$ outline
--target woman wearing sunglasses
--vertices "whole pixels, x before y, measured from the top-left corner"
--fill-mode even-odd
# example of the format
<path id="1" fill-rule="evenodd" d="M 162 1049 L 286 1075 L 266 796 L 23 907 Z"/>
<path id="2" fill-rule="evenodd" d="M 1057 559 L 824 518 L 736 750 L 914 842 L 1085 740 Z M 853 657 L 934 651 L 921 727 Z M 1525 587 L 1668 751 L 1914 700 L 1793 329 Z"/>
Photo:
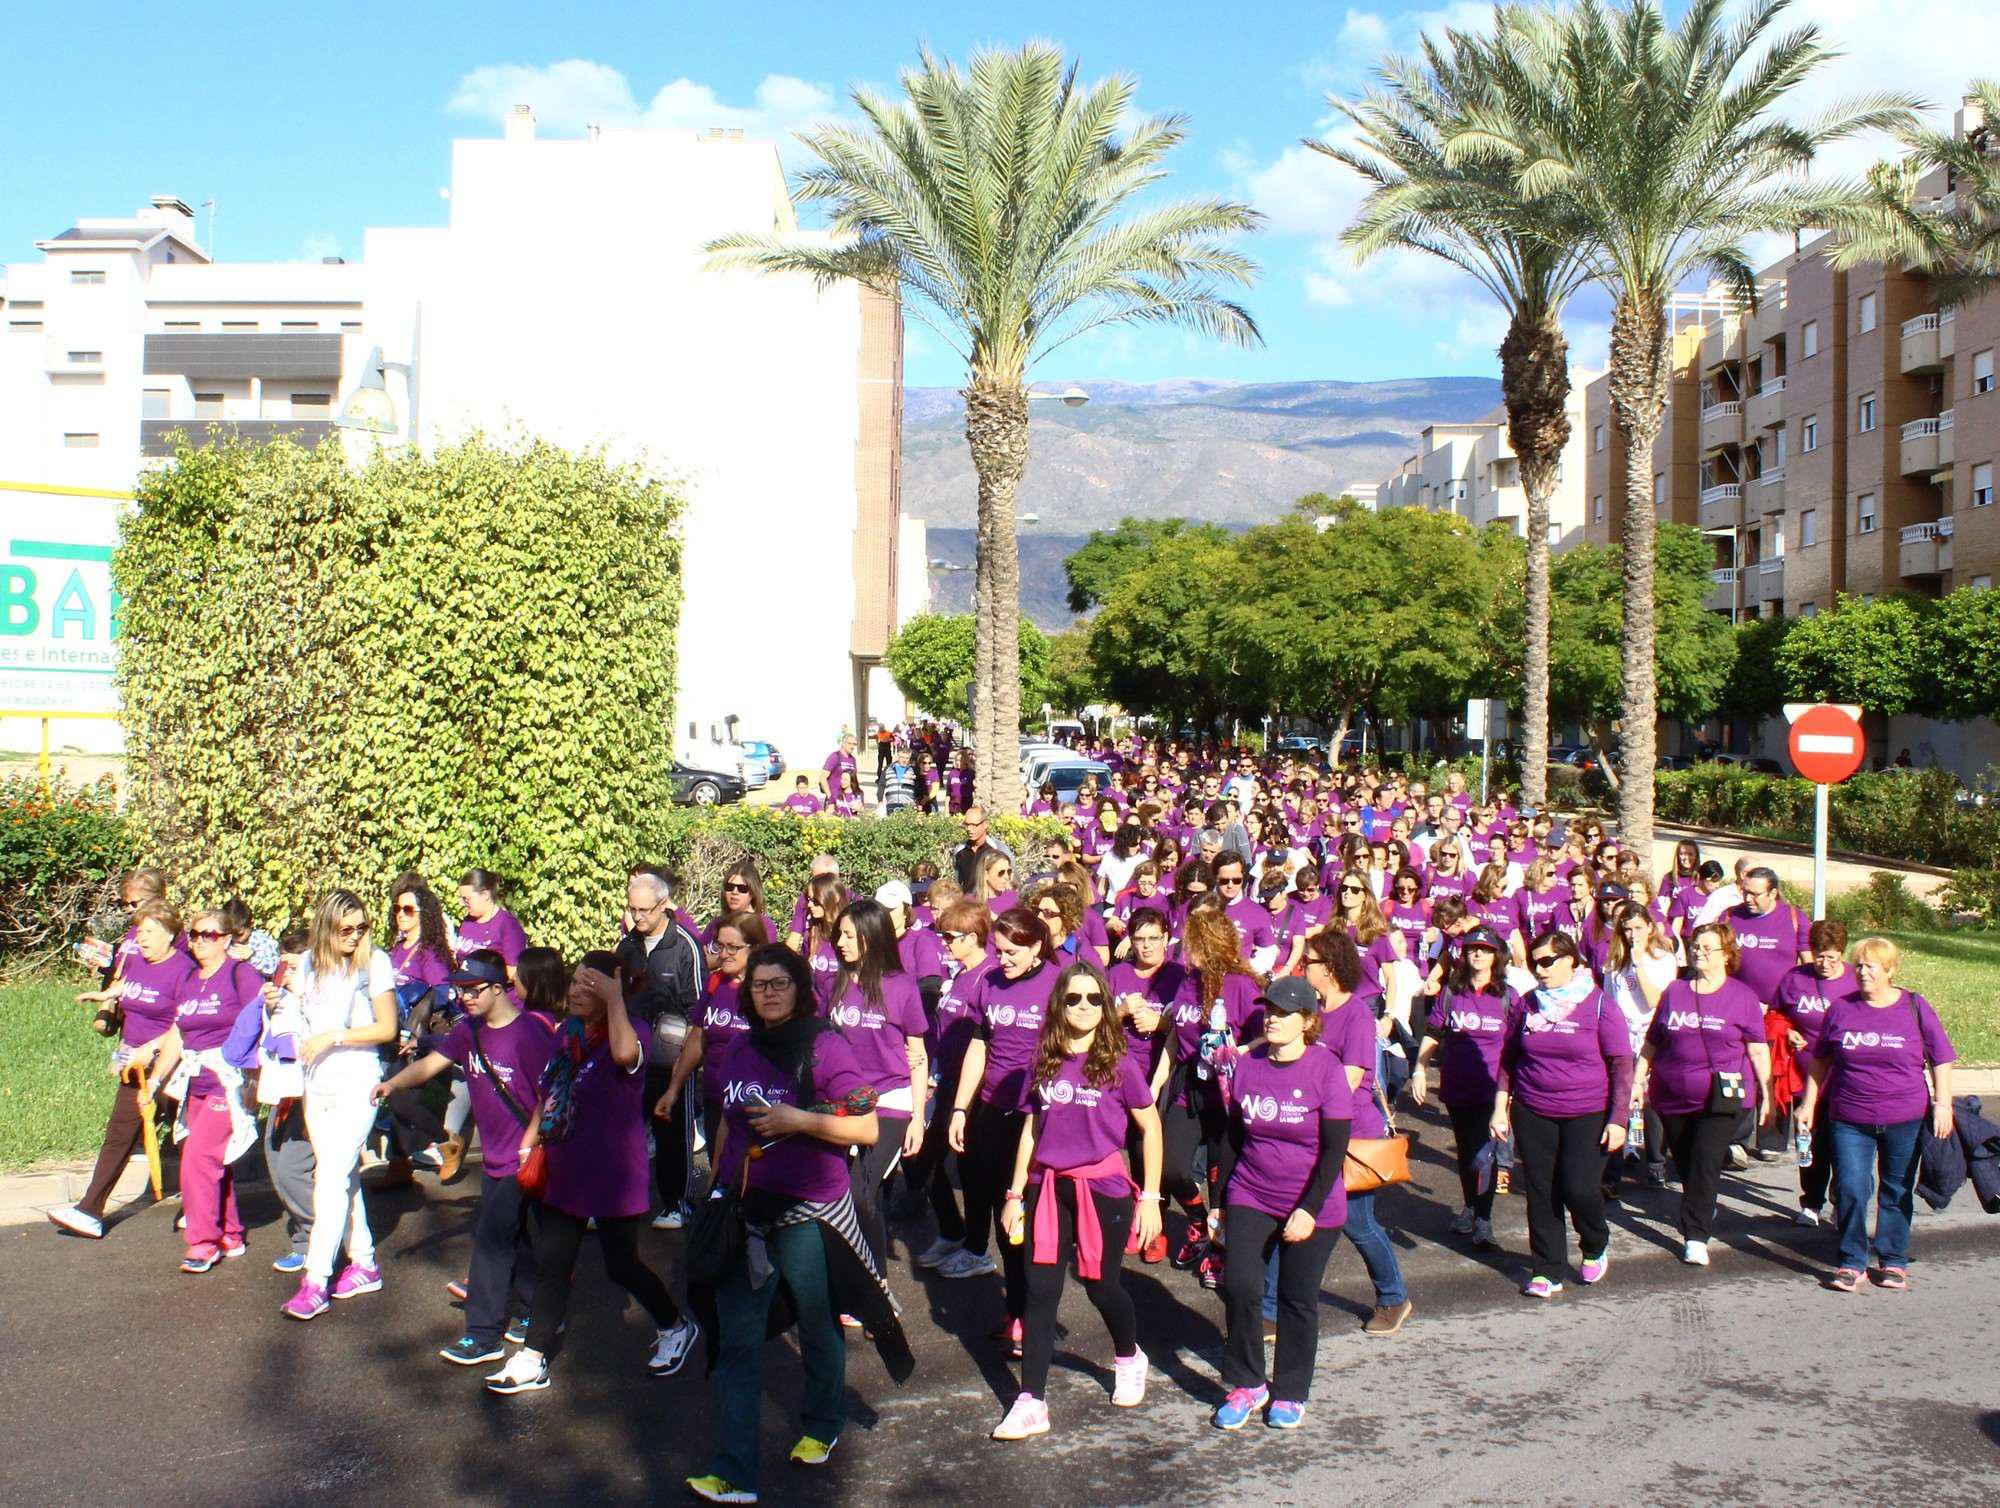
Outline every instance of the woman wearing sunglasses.
<path id="1" fill-rule="evenodd" d="M 1427 1067 L 1434 1057 L 1440 1061 L 1440 1098 L 1451 1124 L 1464 1203 L 1451 1228 L 1454 1234 L 1471 1236 L 1475 1249 L 1494 1246 L 1491 1217 L 1494 1194 L 1493 1179 L 1480 1179 L 1475 1168 L 1479 1152 L 1489 1144 L 1500 1054 L 1509 1014 L 1518 999 L 1506 982 L 1504 944 L 1491 929 L 1475 926 L 1460 938 L 1457 961 L 1447 970 L 1429 1014 L 1429 1034 L 1420 1049 L 1410 1088 L 1415 1103 L 1422 1107 L 1428 1094 Z"/>
<path id="2" fill-rule="evenodd" d="M 448 982 L 455 961 L 441 904 L 419 875 L 407 871 L 392 882 L 390 904 L 391 949 L 389 953 L 397 994 L 402 1057 L 424 1048 L 435 1017 L 440 1031 L 460 1014 Z M 454 1078 L 444 1120 L 414 1092 L 398 1092 L 387 1103 L 392 1151 L 386 1184 L 410 1183 L 413 1166 L 419 1161 L 447 1180 L 457 1177 L 467 1145 L 463 1132 L 471 1111 L 471 1100 L 463 1078 Z"/>
<path id="3" fill-rule="evenodd" d="M 986 903 L 992 915 L 996 918 L 1019 904 L 1019 897 L 1014 885 L 1014 865 L 1010 855 L 990 849 L 982 860 L 976 877 L 975 898 Z"/>
<path id="4" fill-rule="evenodd" d="M 764 916 L 766 931 L 775 934 L 775 924 L 768 917 L 761 875 L 754 860 L 744 857 L 731 866 L 721 881 L 718 911 L 700 931 L 697 938 L 709 955 L 709 968 L 714 969 L 713 944 L 717 928 L 727 919 L 748 915 Z"/>
<path id="5" fill-rule="evenodd" d="M 1606 1156 L 1620 1152 L 1627 1134 L 1623 1109 L 1630 1103 L 1633 1064 L 1628 1027 L 1621 1011 L 1593 983 L 1575 939 L 1555 929 L 1536 936 L 1528 952 L 1537 987 L 1510 1011 L 1489 1131 L 1495 1140 L 1516 1139 L 1515 1160 L 1527 1199 L 1533 1265 L 1523 1295 L 1545 1300 L 1561 1292 L 1566 1271 L 1565 1209 L 1576 1231 L 1581 1250 L 1580 1278 L 1586 1285 L 1601 1281 L 1608 1272 L 1610 1230 L 1605 1218 L 1601 1180 Z"/>
<path id="6" fill-rule="evenodd" d="M 1079 1278 L 1112 1339 L 1115 1407 L 1136 1407 L 1144 1398 L 1147 1362 L 1137 1343 L 1136 1314 L 1119 1274 L 1129 1232 L 1145 1247 L 1160 1235 L 1161 1128 L 1152 1093 L 1138 1062 L 1127 1053 L 1125 1037 L 1106 978 L 1088 963 L 1072 963 L 1057 976 L 1032 1067 L 1033 1098 L 1020 1138 L 1000 1217 L 1012 1240 L 1025 1245 L 1029 1259 L 1021 1390 L 993 1437 L 1013 1441 L 1049 1431 L 1045 1393 L 1066 1269 L 1074 1259 Z M 1135 1191 L 1123 1154 L 1131 1130 L 1140 1138 L 1141 1183 Z"/>
<path id="7" fill-rule="evenodd" d="M 300 1288 L 282 1308 L 286 1316 L 306 1322 L 327 1311 L 330 1300 L 344 1300 L 380 1290 L 381 1280 L 361 1189 L 359 1157 L 377 1114 L 372 1092 L 381 1079 L 379 1049 L 397 1036 L 394 972 L 387 954 L 372 945 L 366 911 L 354 893 L 335 889 L 322 900 L 311 921 L 305 965 L 295 988 L 305 1035 L 298 1054 L 305 1067 L 305 1119 L 314 1154 L 314 1219 Z M 335 1279 L 335 1260 L 344 1246 L 348 1260 Z"/>
<path id="8" fill-rule="evenodd" d="M 1396 874 L 1391 882 L 1389 895 L 1380 908 L 1384 918 L 1403 938 L 1408 956 L 1417 957 L 1421 952 L 1424 933 L 1431 927 L 1431 907 L 1422 897 L 1422 881 L 1413 870 L 1405 870 Z"/>
<path id="9" fill-rule="evenodd" d="M 1271 1429 L 1297 1428 L 1303 1420 L 1316 1362 L 1320 1285 L 1349 1204 L 1341 1176 L 1354 1115 L 1353 1090 L 1339 1060 L 1318 1045 L 1322 995 L 1306 980 L 1286 978 L 1273 981 L 1257 1002 L 1263 1014 L 1264 1040 L 1237 1060 L 1232 1114 L 1220 1158 L 1227 1235 L 1227 1327 L 1222 1370 L 1227 1396 L 1211 1418 L 1217 1428 L 1237 1431 L 1261 1408 Z M 1274 1364 L 1267 1382 L 1261 1309 L 1268 1265 L 1275 1259 L 1277 1270 L 1277 1331 Z"/>
<path id="10" fill-rule="evenodd" d="M 748 912 L 718 918 L 709 952 L 715 961 L 702 1004 L 691 1017 L 689 1031 L 671 1072 L 667 1089 L 656 1103 L 652 1114 L 660 1121 L 670 1121 L 687 1079 L 697 1073 L 703 1132 L 709 1147 L 714 1145 L 723 1112 L 721 1071 L 729 1044 L 749 1028 L 746 1002 L 740 996 L 745 964 L 751 951 L 771 941 L 768 917 Z"/>

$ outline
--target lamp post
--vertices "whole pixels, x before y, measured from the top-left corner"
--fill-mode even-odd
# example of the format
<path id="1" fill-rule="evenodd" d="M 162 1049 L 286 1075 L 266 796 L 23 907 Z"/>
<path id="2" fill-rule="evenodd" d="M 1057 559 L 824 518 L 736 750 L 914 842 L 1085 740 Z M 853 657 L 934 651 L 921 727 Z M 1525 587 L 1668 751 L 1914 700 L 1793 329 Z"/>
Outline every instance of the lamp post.
<path id="1" fill-rule="evenodd" d="M 380 347 L 375 345 L 364 363 L 356 386 L 349 394 L 333 424 L 337 428 L 383 435 L 395 435 L 397 431 L 395 406 L 386 388 L 386 373 L 396 372 L 405 378 L 409 402 L 409 436 L 413 444 L 417 438 L 418 410 L 417 364 L 414 359 L 409 363 L 385 361 Z"/>

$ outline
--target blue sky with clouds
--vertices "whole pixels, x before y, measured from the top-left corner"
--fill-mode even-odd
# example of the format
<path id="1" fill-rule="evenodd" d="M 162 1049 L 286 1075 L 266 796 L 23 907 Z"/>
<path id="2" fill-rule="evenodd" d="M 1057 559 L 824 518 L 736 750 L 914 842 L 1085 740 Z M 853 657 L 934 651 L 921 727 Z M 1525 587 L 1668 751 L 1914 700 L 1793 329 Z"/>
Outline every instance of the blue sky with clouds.
<path id="1" fill-rule="evenodd" d="M 1359 193 L 1345 169 L 1298 144 L 1326 127 L 1326 92 L 1358 90 L 1381 54 L 1447 22 L 1474 26 L 1491 13 L 1486 5 L 1319 5 L 1267 0 L 1233 8 L 1166 0 L 1138 9 L 1097 4 L 830 6 L 773 0 L 757 5 L 624 4 L 358 0 L 320 8 L 100 0 L 85 10 L 23 6 L 7 22 L 5 171 L 0 173 L 0 261 L 34 260 L 33 243 L 85 215 L 122 215 L 163 191 L 218 203 L 217 248 L 228 261 L 358 255 L 364 226 L 442 223 L 451 138 L 497 133 L 499 116 L 516 101 L 535 105 L 544 132 L 579 133 L 585 125 L 738 126 L 777 137 L 841 110 L 854 82 L 888 87 L 922 41 L 956 57 L 978 44 L 1047 36 L 1067 46 L 1089 78 L 1120 70 L 1137 76 L 1140 109 L 1190 115 L 1190 137 L 1173 162 L 1175 191 L 1247 196 L 1270 220 L 1247 246 L 1265 270 L 1248 300 L 1266 334 L 1263 348 L 1232 351 L 1177 332 L 1111 331 L 1063 351 L 1040 376 L 1270 380 L 1496 373 L 1497 315 L 1471 284 L 1445 267 L 1393 260 L 1357 271 L 1333 241 Z M 1955 98 L 1967 60 L 2000 58 L 2000 10 L 1988 0 L 1918 0 L 1914 9 L 1859 0 L 1798 0 L 1790 19 L 1818 21 L 1848 53 L 1814 88 L 1808 105 L 1857 89 L 1903 86 L 1939 101 Z M 908 356 L 912 383 L 953 383 L 951 353 L 916 331 Z M 1581 361 L 1602 352 L 1605 314 L 1596 300 L 1577 309 L 1573 337 Z"/>

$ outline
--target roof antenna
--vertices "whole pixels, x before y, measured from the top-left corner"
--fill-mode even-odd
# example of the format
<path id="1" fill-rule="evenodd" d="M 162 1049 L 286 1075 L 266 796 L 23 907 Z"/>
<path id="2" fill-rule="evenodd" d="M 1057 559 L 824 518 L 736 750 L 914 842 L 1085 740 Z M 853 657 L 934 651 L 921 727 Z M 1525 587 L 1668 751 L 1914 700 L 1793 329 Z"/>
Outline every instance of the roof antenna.
<path id="1" fill-rule="evenodd" d="M 214 196 L 203 200 L 203 206 L 208 212 L 208 231 L 206 239 L 206 248 L 211 261 L 215 260 L 216 252 L 215 231 L 217 202 Z"/>

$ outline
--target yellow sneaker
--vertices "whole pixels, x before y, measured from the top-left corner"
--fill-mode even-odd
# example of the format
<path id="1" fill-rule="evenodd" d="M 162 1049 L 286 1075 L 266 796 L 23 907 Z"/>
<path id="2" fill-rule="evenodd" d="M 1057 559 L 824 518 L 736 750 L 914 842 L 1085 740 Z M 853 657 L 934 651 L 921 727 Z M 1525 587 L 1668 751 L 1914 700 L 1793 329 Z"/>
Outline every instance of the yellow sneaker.
<path id="1" fill-rule="evenodd" d="M 758 1494 L 750 1490 L 737 1488 L 720 1477 L 712 1474 L 687 1478 L 685 1486 L 696 1496 L 710 1502 L 726 1504 L 754 1504 L 758 1502 Z"/>
<path id="2" fill-rule="evenodd" d="M 822 1466 L 829 1461 L 839 1437 L 823 1442 L 810 1436 L 801 1438 L 790 1453 L 790 1459 L 794 1464 L 810 1467 Z"/>

